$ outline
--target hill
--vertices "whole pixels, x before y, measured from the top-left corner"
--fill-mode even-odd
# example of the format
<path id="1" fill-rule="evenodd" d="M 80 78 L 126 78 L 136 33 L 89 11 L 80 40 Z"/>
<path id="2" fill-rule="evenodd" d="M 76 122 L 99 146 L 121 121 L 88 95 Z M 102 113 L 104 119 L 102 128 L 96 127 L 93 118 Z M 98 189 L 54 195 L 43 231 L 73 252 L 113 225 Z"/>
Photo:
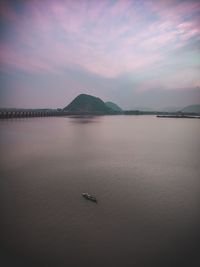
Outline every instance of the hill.
<path id="1" fill-rule="evenodd" d="M 200 104 L 196 104 L 198 105 L 193 105 L 187 106 L 181 110 L 183 112 L 188 113 L 186 112 L 191 113 L 200 113 Z"/>
<path id="2" fill-rule="evenodd" d="M 112 110 L 108 107 L 106 105 L 100 98 L 85 94 L 80 94 L 67 106 L 62 110 L 77 114 L 108 114 L 112 113 Z"/>
<path id="3" fill-rule="evenodd" d="M 124 111 L 116 104 L 112 102 L 105 102 L 106 106 L 110 108 L 111 109 L 116 112 L 120 112 L 120 113 Z"/>

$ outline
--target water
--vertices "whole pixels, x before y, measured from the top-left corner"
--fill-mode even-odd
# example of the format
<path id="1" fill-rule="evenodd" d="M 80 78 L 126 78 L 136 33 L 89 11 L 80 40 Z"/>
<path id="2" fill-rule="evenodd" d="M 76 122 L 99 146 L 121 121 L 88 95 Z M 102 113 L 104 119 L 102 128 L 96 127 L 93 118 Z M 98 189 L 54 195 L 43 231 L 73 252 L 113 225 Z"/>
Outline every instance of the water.
<path id="1" fill-rule="evenodd" d="M 61 117 L 14 119 L 0 121 L 1 133 L 1 157 L 0 166 L 1 174 L 0 205 L 1 217 L 0 221 L 1 251 L 3 266 L 68 266 L 72 267 L 85 266 L 121 266 L 130 267 L 147 266 L 197 266 L 199 239 L 199 203 L 200 189 L 199 185 L 200 169 L 199 159 L 200 151 L 200 121 L 195 119 L 162 119 L 151 116 L 104 116 L 100 117 L 77 118 Z M 87 192 L 95 195 L 99 201 L 97 205 L 81 197 L 81 192 Z"/>

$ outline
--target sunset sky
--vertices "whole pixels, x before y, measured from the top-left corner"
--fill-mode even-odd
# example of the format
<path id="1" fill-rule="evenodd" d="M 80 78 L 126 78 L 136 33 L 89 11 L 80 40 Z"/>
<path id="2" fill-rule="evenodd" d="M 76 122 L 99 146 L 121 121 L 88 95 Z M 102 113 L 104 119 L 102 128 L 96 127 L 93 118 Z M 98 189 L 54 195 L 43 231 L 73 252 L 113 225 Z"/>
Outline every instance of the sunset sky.
<path id="1" fill-rule="evenodd" d="M 65 107 L 75 96 L 81 93 L 86 93 L 98 96 L 105 101 L 112 100 L 125 109 L 140 107 L 162 108 L 173 106 L 181 107 L 192 104 L 200 104 L 200 1 L 152 0 L 51 0 L 5 1 L 1 1 L 0 11 L 1 15 L 0 25 L 1 29 L 0 58 L 1 62 L 0 77 L 0 107 L 49 108 Z"/>

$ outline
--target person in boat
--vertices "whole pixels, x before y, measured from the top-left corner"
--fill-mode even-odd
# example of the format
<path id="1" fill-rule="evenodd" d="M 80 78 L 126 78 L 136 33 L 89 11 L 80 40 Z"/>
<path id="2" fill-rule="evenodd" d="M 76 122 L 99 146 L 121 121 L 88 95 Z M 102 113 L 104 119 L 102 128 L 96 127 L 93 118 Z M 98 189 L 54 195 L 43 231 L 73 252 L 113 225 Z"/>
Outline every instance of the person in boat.
<path id="1" fill-rule="evenodd" d="M 87 193 L 82 193 L 83 197 L 85 197 L 87 199 L 97 203 L 97 199 L 93 196 Z"/>

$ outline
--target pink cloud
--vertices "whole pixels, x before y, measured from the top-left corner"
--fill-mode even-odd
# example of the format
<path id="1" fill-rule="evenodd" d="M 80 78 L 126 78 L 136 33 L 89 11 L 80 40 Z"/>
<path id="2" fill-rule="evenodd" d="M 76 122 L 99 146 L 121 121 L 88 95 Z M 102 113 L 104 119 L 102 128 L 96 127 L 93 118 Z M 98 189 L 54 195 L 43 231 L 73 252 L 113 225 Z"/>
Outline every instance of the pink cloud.
<path id="1" fill-rule="evenodd" d="M 48 62 L 46 62 L 40 58 L 35 58 L 33 54 L 33 56 L 28 56 L 28 57 L 24 55 L 19 53 L 20 52 L 17 53 L 10 47 L 7 45 L 0 44 L 0 57 L 1 63 L 8 67 L 13 67 L 24 71 L 31 72 L 38 72 L 38 73 L 42 72 L 46 72 L 46 71 L 50 72 L 54 72 L 55 70 L 52 65 L 49 65 Z"/>
<path id="2" fill-rule="evenodd" d="M 139 9 L 132 0 L 118 0 L 114 3 L 105 0 L 99 1 L 42 1 L 34 0 L 26 3 L 26 11 L 22 14 L 18 14 L 8 4 L 4 4 L 2 14 L 5 19 L 11 21 L 12 27 L 11 36 L 15 34 L 15 42 L 11 43 L 4 43 L 1 53 L 1 61 L 5 64 L 28 71 L 44 71 L 55 72 L 59 69 L 75 65 L 78 65 L 87 70 L 103 76 L 113 77 L 125 72 L 129 72 L 138 71 L 143 68 L 151 67 L 168 56 L 162 52 L 164 47 L 168 53 L 179 47 L 185 45 L 193 37 L 198 38 L 200 34 L 198 26 L 198 21 L 194 20 L 183 22 L 182 17 L 189 12 L 193 12 L 200 8 L 199 4 L 195 2 L 186 2 L 177 4 L 173 1 L 145 2 L 140 5 Z M 160 16 L 159 20 L 146 21 L 145 15 L 149 7 L 149 11 Z"/>
<path id="3" fill-rule="evenodd" d="M 123 14 L 127 12 L 130 11 L 130 8 L 132 4 L 132 1 L 128 0 L 127 1 L 121 0 L 117 0 L 113 6 L 111 8 L 110 13 L 112 16 L 116 16 L 125 15 Z"/>
<path id="4" fill-rule="evenodd" d="M 161 18 L 173 21 L 179 21 L 182 17 L 200 9 L 200 3 L 195 1 L 186 1 L 177 3 L 176 1 L 172 0 L 165 0 L 156 2 L 156 5 L 154 1 L 148 1 L 147 3 L 149 7 L 152 11 L 157 13 Z"/>
<path id="5" fill-rule="evenodd" d="M 193 37 L 199 37 L 200 35 L 200 30 L 199 26 L 198 29 L 195 24 L 191 22 L 185 22 L 183 23 L 182 23 L 177 26 L 177 30 L 180 35 L 180 37 L 183 41 L 187 41 L 189 39 Z"/>
<path id="6" fill-rule="evenodd" d="M 155 37 L 149 38 L 146 39 L 142 45 L 143 48 L 149 50 L 156 50 L 164 46 L 166 46 L 176 41 L 177 36 L 175 32 L 170 32 L 168 33 L 159 35 Z"/>

